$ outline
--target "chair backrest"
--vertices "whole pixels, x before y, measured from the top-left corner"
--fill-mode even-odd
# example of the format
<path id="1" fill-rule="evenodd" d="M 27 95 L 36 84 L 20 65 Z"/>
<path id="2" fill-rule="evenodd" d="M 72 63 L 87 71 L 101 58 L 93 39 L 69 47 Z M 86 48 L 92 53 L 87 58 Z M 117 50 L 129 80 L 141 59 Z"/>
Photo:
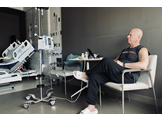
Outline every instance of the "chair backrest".
<path id="1" fill-rule="evenodd" d="M 154 85 L 156 72 L 157 59 L 157 55 L 150 55 L 149 58 L 149 63 L 147 68 L 153 70 L 151 72 L 151 76 L 153 81 L 153 85 Z M 141 72 L 140 76 L 138 80 L 139 81 L 145 83 L 150 87 L 148 88 L 152 88 L 152 86 L 150 78 L 148 72 Z"/>

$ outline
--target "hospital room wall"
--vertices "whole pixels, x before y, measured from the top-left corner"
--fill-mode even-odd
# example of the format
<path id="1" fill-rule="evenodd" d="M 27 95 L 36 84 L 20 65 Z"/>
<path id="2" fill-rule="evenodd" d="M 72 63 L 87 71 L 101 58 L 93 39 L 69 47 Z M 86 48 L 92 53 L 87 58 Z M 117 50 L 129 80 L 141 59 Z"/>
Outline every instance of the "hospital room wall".
<path id="1" fill-rule="evenodd" d="M 89 48 L 95 53 L 99 53 L 101 55 L 105 57 L 115 58 L 121 51 L 124 48 L 128 47 L 127 41 L 127 37 L 128 33 L 132 28 L 137 27 L 142 29 L 144 33 L 143 37 L 141 41 L 141 44 L 147 47 L 151 54 L 157 54 L 158 58 L 157 69 L 155 81 L 155 90 L 157 95 L 158 101 L 162 102 L 162 92 L 161 88 L 162 82 L 162 55 L 161 53 L 162 49 L 161 44 L 162 46 L 162 15 L 161 17 L 162 8 L 146 7 L 140 7 L 142 8 L 136 7 L 133 8 L 129 7 L 101 7 L 103 8 L 97 7 L 98 8 L 92 7 L 88 7 L 84 8 L 80 7 L 71 7 L 73 8 L 67 7 L 62 7 L 62 22 L 63 34 L 62 38 L 63 48 L 63 58 L 65 59 L 67 55 L 71 53 L 79 55 L 84 52 Z M 131 98 L 135 97 L 136 100 L 143 102 L 151 102 L 151 100 L 154 105 L 152 89 L 148 90 L 136 91 L 131 91 Z M 97 63 L 91 63 L 91 68 Z"/>
<path id="2" fill-rule="evenodd" d="M 15 34 L 18 39 L 21 38 L 19 37 L 19 27 L 16 26 L 19 26 L 19 22 L 18 19 L 19 19 L 18 16 L 15 16 L 15 15 L 9 15 L 5 13 L 0 13 L 0 16 L 2 16 L 2 19 L 0 19 L 0 26 L 1 26 L 1 30 L 0 31 L 1 31 L 0 37 L 1 39 L 0 39 L 0 42 L 1 42 L 0 47 L 2 49 L 0 50 L 0 54 L 2 54 L 3 51 L 10 45 L 11 39 L 10 38 L 11 35 L 13 35 L 13 30 Z M 15 23 L 15 24 L 13 24 L 11 23 L 11 18 L 13 23 Z M 14 29 L 10 29 L 10 27 L 13 27 Z M 6 26 L 7 24 L 9 25 L 8 27 Z M 7 32 L 5 30 L 10 30 Z M 5 24 L 4 24 L 4 21 L 5 21 Z M 11 24 L 8 24 L 8 23 L 11 23 Z M 6 19 L 8 20 L 6 21 Z M 9 26 L 11 26 L 9 27 Z M 6 41 L 4 42 L 4 41 Z M 2 43 L 4 43 L 2 44 Z M 3 56 L 1 55 L 1 56 Z M 18 28 L 18 29 L 17 28 Z M 16 30 L 16 31 L 15 30 Z"/>
<path id="3" fill-rule="evenodd" d="M 0 44 L 1 42 L 0 47 L 0 57 L 2 53 L 10 44 L 11 43 L 11 39 L 10 36 L 12 35 L 16 35 L 16 38 L 21 41 L 24 41 L 26 37 L 25 30 L 25 12 L 18 10 L 17 10 L 10 8 L 4 7 L 0 7 L 0 17 L 1 15 L 0 24 Z"/>

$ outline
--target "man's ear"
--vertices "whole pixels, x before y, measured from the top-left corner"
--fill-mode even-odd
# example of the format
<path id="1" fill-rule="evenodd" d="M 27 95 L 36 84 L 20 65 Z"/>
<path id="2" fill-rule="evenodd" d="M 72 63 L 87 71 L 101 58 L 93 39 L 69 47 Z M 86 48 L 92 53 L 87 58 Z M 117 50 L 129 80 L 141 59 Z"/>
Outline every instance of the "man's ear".
<path id="1" fill-rule="evenodd" d="M 138 36 L 139 41 L 141 38 L 141 36 Z"/>

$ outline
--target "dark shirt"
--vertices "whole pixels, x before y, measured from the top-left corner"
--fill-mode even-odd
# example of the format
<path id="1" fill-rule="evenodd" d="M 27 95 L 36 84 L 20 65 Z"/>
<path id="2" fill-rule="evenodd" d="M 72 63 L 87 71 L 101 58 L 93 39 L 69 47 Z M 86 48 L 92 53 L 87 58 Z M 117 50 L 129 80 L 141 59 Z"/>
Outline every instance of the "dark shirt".
<path id="1" fill-rule="evenodd" d="M 122 50 L 121 54 L 119 58 L 120 61 L 126 63 L 132 63 L 140 61 L 139 60 L 138 54 L 139 54 L 140 49 L 144 47 L 145 46 L 140 45 L 138 46 L 137 46 L 133 48 L 128 47 L 128 48 Z"/>
<path id="2" fill-rule="evenodd" d="M 144 47 L 145 46 L 140 45 L 138 46 L 137 46 L 133 48 L 131 48 L 129 47 L 123 50 L 122 49 L 121 55 L 120 55 L 118 60 L 125 63 L 132 63 L 140 61 L 139 60 L 139 55 L 138 57 L 140 49 Z M 132 74 L 134 77 L 134 78 L 135 83 L 140 75 L 140 72 L 133 72 Z"/>

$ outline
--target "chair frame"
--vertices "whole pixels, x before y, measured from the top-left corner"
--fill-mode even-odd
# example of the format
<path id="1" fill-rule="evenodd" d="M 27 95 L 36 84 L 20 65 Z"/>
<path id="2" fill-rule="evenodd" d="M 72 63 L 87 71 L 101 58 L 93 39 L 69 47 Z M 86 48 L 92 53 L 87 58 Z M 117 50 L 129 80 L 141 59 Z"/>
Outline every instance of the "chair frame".
<path id="1" fill-rule="evenodd" d="M 122 111 L 124 115 L 124 90 L 125 92 L 124 87 L 124 74 L 130 72 L 140 72 L 138 71 L 143 72 L 144 71 L 149 73 L 149 75 L 152 87 L 154 96 L 155 102 L 157 112 L 158 114 L 158 108 L 156 96 L 155 92 L 154 85 L 151 75 L 151 71 L 153 70 L 149 69 L 142 70 L 140 69 L 126 69 L 122 71 Z M 100 99 L 99 98 L 100 102 L 100 106 L 101 104 L 101 87 L 100 85 L 99 92 L 99 97 Z"/>
<path id="2" fill-rule="evenodd" d="M 70 77 L 70 76 L 73 76 L 73 73 L 72 72 L 74 71 L 71 71 L 72 74 L 71 75 L 66 75 L 66 70 L 67 70 L 66 68 L 70 66 L 72 66 L 75 65 L 76 67 L 80 67 L 80 65 L 79 64 L 76 66 L 77 65 L 72 63 L 72 64 L 64 64 L 64 63 L 60 63 L 64 65 L 62 66 L 62 70 L 58 70 L 63 72 L 63 75 L 60 75 L 58 74 L 59 77 L 61 76 L 62 77 L 64 78 L 64 93 L 65 93 L 65 96 L 67 94 L 67 87 L 66 87 L 67 80 L 66 77 Z M 51 72 L 50 72 L 50 80 L 51 80 L 51 85 L 52 85 L 52 78 L 51 79 L 52 75 L 54 75 L 54 74 L 51 74 Z M 52 63 L 50 64 L 50 67 L 51 65 L 55 65 L 56 63 Z M 57 72 L 57 70 L 52 70 L 52 71 L 56 71 Z M 55 75 L 57 75 L 57 73 L 55 73 Z M 51 86 L 51 88 L 53 87 Z M 51 71 L 51 70 L 50 70 Z"/>

